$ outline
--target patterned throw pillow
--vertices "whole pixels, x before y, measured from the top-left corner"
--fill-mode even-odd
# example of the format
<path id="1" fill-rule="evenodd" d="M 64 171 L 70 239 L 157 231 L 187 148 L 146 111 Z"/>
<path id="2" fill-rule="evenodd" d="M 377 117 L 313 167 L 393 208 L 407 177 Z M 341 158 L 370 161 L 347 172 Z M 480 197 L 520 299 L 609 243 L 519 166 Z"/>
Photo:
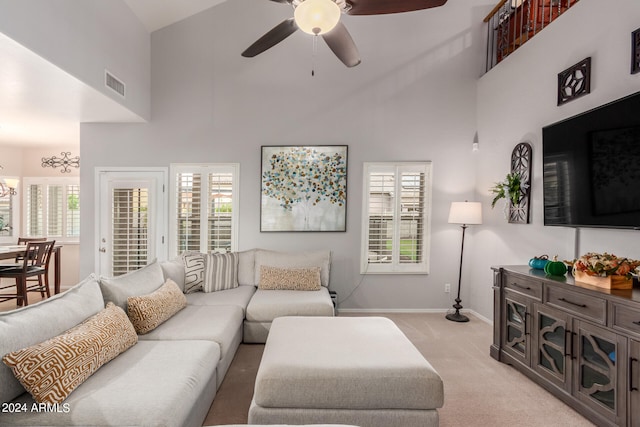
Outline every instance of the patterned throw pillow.
<path id="1" fill-rule="evenodd" d="M 104 364 L 137 343 L 138 338 L 130 321 L 122 309 L 112 303 L 108 303 L 105 309 L 78 325 L 62 334 L 43 342 L 5 355 L 2 360 L 11 369 L 18 380 L 37 402 L 51 404 L 62 403 L 74 389 L 80 385 Z"/>
<path id="2" fill-rule="evenodd" d="M 196 252 L 185 252 L 182 256 L 185 267 L 185 284 L 184 293 L 187 294 L 203 290 L 205 267 L 205 258 L 204 254 Z"/>
<path id="3" fill-rule="evenodd" d="M 283 268 L 260 265 L 260 279 L 258 288 L 265 290 L 291 290 L 316 291 L 321 289 L 320 267 L 296 268 Z"/>
<path id="4" fill-rule="evenodd" d="M 239 258 L 237 253 L 232 252 L 230 253 L 213 253 L 206 255 L 205 270 L 205 277 L 203 287 L 203 292 L 214 292 L 238 287 L 238 260 Z"/>
<path id="5" fill-rule="evenodd" d="M 129 297 L 127 302 L 128 306 L 128 316 L 135 329 L 138 334 L 144 334 L 151 331 L 170 318 L 188 304 L 186 298 L 176 283 L 170 279 L 167 279 L 166 283 L 157 290 L 150 294 L 141 296 Z"/>

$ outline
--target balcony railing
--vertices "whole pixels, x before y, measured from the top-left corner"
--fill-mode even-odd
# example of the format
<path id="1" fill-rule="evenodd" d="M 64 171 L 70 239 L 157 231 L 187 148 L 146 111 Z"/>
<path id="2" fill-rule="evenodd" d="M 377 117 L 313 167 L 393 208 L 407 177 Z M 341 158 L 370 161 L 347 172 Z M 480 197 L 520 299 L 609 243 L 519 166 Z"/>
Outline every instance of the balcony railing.
<path id="1" fill-rule="evenodd" d="M 538 33 L 580 0 L 503 0 L 498 3 L 484 20 L 488 28 L 488 34 L 486 71 L 488 71 Z"/>

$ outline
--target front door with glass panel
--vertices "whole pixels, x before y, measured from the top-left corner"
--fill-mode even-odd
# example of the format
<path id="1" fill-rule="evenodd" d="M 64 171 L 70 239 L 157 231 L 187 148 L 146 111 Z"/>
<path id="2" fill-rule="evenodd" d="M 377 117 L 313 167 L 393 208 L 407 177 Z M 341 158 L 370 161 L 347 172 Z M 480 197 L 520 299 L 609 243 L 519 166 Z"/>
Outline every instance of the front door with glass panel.
<path id="1" fill-rule="evenodd" d="M 98 240 L 97 267 L 99 274 L 107 276 L 118 276 L 145 266 L 154 258 L 166 258 L 164 213 L 166 210 L 165 189 L 166 171 L 100 171 L 99 176 L 99 199 L 98 214 L 100 219 Z"/>

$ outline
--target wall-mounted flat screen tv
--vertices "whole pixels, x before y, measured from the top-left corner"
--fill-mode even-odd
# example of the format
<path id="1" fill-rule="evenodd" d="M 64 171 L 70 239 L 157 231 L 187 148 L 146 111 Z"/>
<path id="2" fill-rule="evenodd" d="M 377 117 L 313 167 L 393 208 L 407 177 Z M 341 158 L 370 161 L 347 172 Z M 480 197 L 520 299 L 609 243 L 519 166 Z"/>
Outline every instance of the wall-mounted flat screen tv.
<path id="1" fill-rule="evenodd" d="M 560 226 L 640 229 L 640 92 L 543 128 L 544 224 Z"/>

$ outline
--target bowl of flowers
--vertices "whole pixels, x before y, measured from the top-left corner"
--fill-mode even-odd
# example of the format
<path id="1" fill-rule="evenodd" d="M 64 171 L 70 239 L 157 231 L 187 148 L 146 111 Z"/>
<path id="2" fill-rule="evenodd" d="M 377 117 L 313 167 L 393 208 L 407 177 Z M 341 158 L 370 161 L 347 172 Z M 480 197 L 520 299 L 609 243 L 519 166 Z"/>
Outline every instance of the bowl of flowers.
<path id="1" fill-rule="evenodd" d="M 633 285 L 632 277 L 640 265 L 640 261 L 614 255 L 607 253 L 596 253 L 590 252 L 575 260 L 573 264 L 573 274 L 576 281 L 607 289 L 631 289 Z"/>

